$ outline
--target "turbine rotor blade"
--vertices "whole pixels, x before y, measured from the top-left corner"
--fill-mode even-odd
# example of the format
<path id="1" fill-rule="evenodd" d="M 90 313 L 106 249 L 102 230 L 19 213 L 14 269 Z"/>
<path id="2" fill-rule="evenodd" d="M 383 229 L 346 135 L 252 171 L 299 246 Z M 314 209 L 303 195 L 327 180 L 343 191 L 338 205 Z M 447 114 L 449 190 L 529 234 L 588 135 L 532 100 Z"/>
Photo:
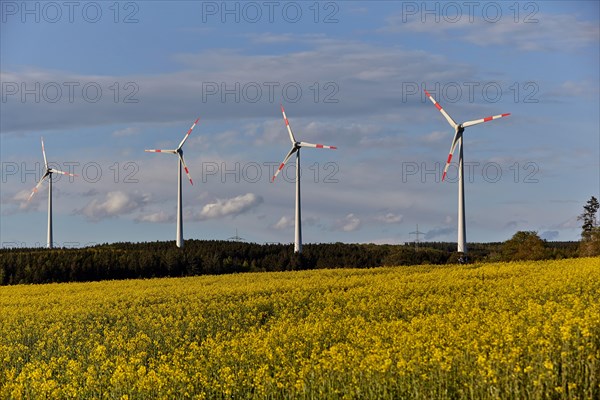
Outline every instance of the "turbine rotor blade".
<path id="1" fill-rule="evenodd" d="M 508 116 L 511 114 L 509 113 L 504 113 L 506 114 L 494 115 L 496 116 L 491 116 L 476 120 L 469 121 L 465 122 L 461 125 L 466 128 L 467 127 L 487 122 L 504 117 Z"/>
<path id="2" fill-rule="evenodd" d="M 27 201 L 29 202 L 34 195 L 38 191 L 39 187 L 43 182 L 50 174 L 50 172 L 46 172 L 39 181 L 33 189 Z"/>
<path id="3" fill-rule="evenodd" d="M 145 152 L 156 153 L 169 153 L 174 154 L 178 152 L 175 150 L 167 150 L 155 149 L 151 149 L 149 150 L 145 150 Z"/>
<path id="4" fill-rule="evenodd" d="M 300 142 L 299 145 L 301 147 L 320 148 L 327 149 L 331 149 L 335 150 L 338 148 L 335 146 L 331 146 L 320 144 L 315 144 L 304 142 Z"/>
<path id="5" fill-rule="evenodd" d="M 48 165 L 45 150 L 44 142 L 42 136 L 41 141 L 42 150 L 45 166 L 46 170 L 48 170 Z"/>
<path id="6" fill-rule="evenodd" d="M 190 128 L 189 129 L 184 137 L 177 148 L 178 149 L 180 149 L 184 144 L 187 140 L 192 131 L 197 124 L 200 118 L 197 118 Z"/>
<path id="7" fill-rule="evenodd" d="M 425 92 L 428 97 L 435 106 L 442 114 L 453 128 L 456 128 L 458 125 L 449 115 L 435 99 L 430 94 L 426 89 Z"/>
<path id="8" fill-rule="evenodd" d="M 285 112 L 283 105 L 281 105 L 281 108 L 284 120 L 290 137 L 291 142 L 294 144 L 296 143 L 296 140 L 293 134 L 291 127 L 287 118 Z"/>
<path id="9" fill-rule="evenodd" d="M 447 173 L 447 171 L 451 162 L 452 157 L 459 139 L 463 135 L 457 130 L 456 130 L 450 150 L 444 170 L 442 178 L 442 182 L 444 181 Z"/>
<path id="10" fill-rule="evenodd" d="M 77 175 L 58 170 L 52 168 L 48 170 L 50 171 L 48 172 L 52 173 L 56 173 L 73 177 L 77 177 Z"/>
<path id="11" fill-rule="evenodd" d="M 279 173 L 284 167 L 287 162 L 296 151 L 298 151 L 299 148 L 295 146 L 288 152 L 288 153 L 280 165 L 278 169 L 273 176 L 271 180 L 271 182 L 274 182 L 275 179 Z"/>
<path id="12" fill-rule="evenodd" d="M 181 162 L 183 164 L 184 170 L 191 184 L 193 185 L 193 181 L 189 172 L 189 170 L 185 162 L 182 154 L 178 154 Z"/>

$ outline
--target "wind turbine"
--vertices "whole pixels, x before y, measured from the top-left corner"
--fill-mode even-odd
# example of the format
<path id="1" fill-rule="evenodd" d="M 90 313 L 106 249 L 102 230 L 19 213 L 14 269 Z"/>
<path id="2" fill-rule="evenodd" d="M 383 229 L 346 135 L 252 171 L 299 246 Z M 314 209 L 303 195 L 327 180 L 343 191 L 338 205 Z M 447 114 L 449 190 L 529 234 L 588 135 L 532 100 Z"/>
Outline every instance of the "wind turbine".
<path id="1" fill-rule="evenodd" d="M 177 154 L 178 158 L 178 188 L 177 211 L 177 221 L 176 246 L 182 248 L 184 244 L 183 236 L 182 205 L 182 165 L 191 184 L 194 185 L 190 175 L 189 170 L 184 160 L 182 147 L 186 141 L 199 120 L 199 117 L 189 129 L 177 148 L 174 150 L 163 150 L 159 149 L 145 150 L 145 152 Z"/>
<path id="2" fill-rule="evenodd" d="M 283 105 L 281 105 L 282 114 L 292 143 L 292 147 L 282 162 L 272 178 L 271 182 L 273 182 L 279 173 L 295 152 L 296 154 L 296 192 L 295 215 L 295 233 L 294 252 L 301 253 L 302 249 L 301 213 L 300 190 L 300 149 L 304 147 L 330 149 L 334 150 L 338 147 L 296 141 L 285 113 Z"/>
<path id="3" fill-rule="evenodd" d="M 41 185 L 46 178 L 48 178 L 48 216 L 47 239 L 47 248 L 52 249 L 53 247 L 53 236 L 52 213 L 52 174 L 55 173 L 74 177 L 78 175 L 69 173 L 52 168 L 49 167 L 45 151 L 44 142 L 42 136 L 41 141 L 42 151 L 43 155 L 45 168 L 45 172 L 37 184 L 33 189 L 28 199 L 29 202 Z"/>
<path id="4" fill-rule="evenodd" d="M 453 155 L 457 144 L 459 148 L 458 188 L 458 230 L 457 251 L 466 257 L 467 250 L 466 245 L 466 234 L 465 211 L 464 193 L 463 144 L 463 133 L 465 128 L 504 117 L 509 116 L 509 113 L 486 117 L 481 119 L 473 120 L 457 124 L 434 98 L 425 89 L 425 93 L 438 110 L 439 110 L 448 122 L 454 128 L 455 132 L 441 181 L 444 181 Z"/>

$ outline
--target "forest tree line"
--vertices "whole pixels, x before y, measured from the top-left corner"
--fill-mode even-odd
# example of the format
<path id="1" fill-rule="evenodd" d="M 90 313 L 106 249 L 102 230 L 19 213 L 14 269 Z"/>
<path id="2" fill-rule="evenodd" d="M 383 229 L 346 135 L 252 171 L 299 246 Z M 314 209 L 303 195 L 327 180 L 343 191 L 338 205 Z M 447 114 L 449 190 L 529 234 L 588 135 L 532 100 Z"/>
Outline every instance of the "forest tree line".
<path id="1" fill-rule="evenodd" d="M 215 274 L 333 268 L 371 268 L 381 266 L 390 266 L 457 263 L 459 257 L 456 251 L 456 244 L 442 242 L 399 245 L 347 244 L 341 243 L 304 245 L 302 254 L 294 254 L 292 245 L 247 243 L 243 242 L 187 240 L 184 249 L 179 249 L 171 242 L 124 243 L 106 244 L 77 249 L 49 249 L 33 248 L 0 249 L 0 285 L 108 280 L 162 277 L 176 277 Z M 485 262 L 530 259 L 555 259 L 575 257 L 579 255 L 579 242 L 546 242 L 539 238 L 535 232 L 519 232 L 510 240 L 503 243 L 469 244 L 469 262 Z"/>

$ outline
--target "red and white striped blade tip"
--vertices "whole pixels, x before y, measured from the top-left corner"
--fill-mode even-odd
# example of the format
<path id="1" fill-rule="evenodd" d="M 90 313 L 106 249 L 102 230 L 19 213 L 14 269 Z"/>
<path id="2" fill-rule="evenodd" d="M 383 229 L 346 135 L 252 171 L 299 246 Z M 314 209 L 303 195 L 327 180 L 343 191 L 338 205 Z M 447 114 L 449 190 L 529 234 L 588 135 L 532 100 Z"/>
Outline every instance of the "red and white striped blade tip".
<path id="1" fill-rule="evenodd" d="M 273 176 L 271 180 L 271 182 L 274 182 L 275 179 L 279 173 L 284 167 L 285 166 L 285 162 L 282 162 L 279 167 L 278 169 Z"/>
<path id="2" fill-rule="evenodd" d="M 286 115 L 283 105 L 281 105 L 281 109 L 284 120 L 286 124 L 286 126 L 290 127 L 289 126 L 289 122 Z"/>
<path id="3" fill-rule="evenodd" d="M 172 153 L 174 154 L 178 152 L 176 150 L 172 150 L 156 149 L 146 149 L 145 152 L 158 153 Z"/>
<path id="4" fill-rule="evenodd" d="M 457 124 L 441 105 L 439 104 L 427 90 L 424 90 L 426 94 L 434 105 L 442 114 L 447 121 L 451 126 L 455 127 L 458 125 Z"/>
<path id="5" fill-rule="evenodd" d="M 476 120 L 468 121 L 462 124 L 463 127 L 468 127 L 479 124 L 487 122 L 504 117 L 506 117 L 512 115 L 509 113 L 503 113 L 505 114 L 493 115 L 495 116 L 490 116 Z"/>
<path id="6" fill-rule="evenodd" d="M 453 140 L 447 159 L 444 169 L 443 175 L 442 177 L 442 181 L 444 181 L 446 174 L 450 164 L 453 157 L 453 154 L 456 148 L 456 146 L 458 142 L 459 135 L 457 130 L 456 132 L 453 139 Z"/>
<path id="7" fill-rule="evenodd" d="M 193 185 L 193 181 L 190 175 L 189 170 L 186 165 L 185 167 L 184 165 L 184 169 L 187 176 L 191 184 Z"/>
<path id="8" fill-rule="evenodd" d="M 30 201 L 32 197 L 33 197 L 36 192 L 37 194 L 38 188 L 36 187 L 35 186 L 31 193 L 29 197 L 28 196 L 28 201 Z"/>
<path id="9" fill-rule="evenodd" d="M 424 90 L 424 91 L 426 95 L 430 100 L 431 101 L 433 101 L 431 102 L 437 106 L 435 107 L 440 107 L 434 97 L 426 90 Z"/>
<path id="10" fill-rule="evenodd" d="M 445 169 L 446 171 L 451 162 L 452 156 L 453 158 L 453 153 L 450 153 L 448 156 L 447 161 L 445 167 Z"/>
<path id="11" fill-rule="evenodd" d="M 41 137 L 41 143 L 43 155 L 44 161 L 46 168 L 48 167 L 47 159 L 45 151 L 45 147 L 43 137 Z"/>
<path id="12" fill-rule="evenodd" d="M 337 148 L 336 146 L 332 146 L 320 144 L 316 144 L 305 142 L 300 142 L 299 146 L 304 147 L 316 148 L 331 149 L 336 150 Z"/>
<path id="13" fill-rule="evenodd" d="M 56 173 L 73 177 L 75 177 L 78 175 L 74 174 L 73 174 L 59 170 L 54 169 L 50 169 L 50 172 L 55 173 Z"/>
<path id="14" fill-rule="evenodd" d="M 33 189 L 27 201 L 30 201 L 32 197 L 33 197 L 35 193 L 37 193 L 39 187 L 43 182 L 48 175 L 46 174 L 44 174 L 44 175 L 36 185 Z"/>
<path id="15" fill-rule="evenodd" d="M 289 136 L 292 143 L 296 143 L 296 140 L 293 133 L 290 125 L 284 110 L 283 105 L 281 105 L 282 111 L 282 113 L 286 127 L 288 131 Z"/>
<path id="16" fill-rule="evenodd" d="M 200 118 L 197 118 L 190 128 L 189 129 L 184 137 L 180 143 L 178 147 L 178 149 L 182 147 L 197 124 Z"/>
<path id="17" fill-rule="evenodd" d="M 288 153 L 273 176 L 271 182 L 273 182 L 277 176 L 284 167 L 285 165 L 296 151 L 299 150 L 295 147 L 293 147 Z"/>
<path id="18" fill-rule="evenodd" d="M 447 171 L 449 167 L 451 158 L 453 157 L 449 156 L 448 161 L 445 166 L 443 173 L 442 179 L 442 183 L 444 181 L 447 174 Z"/>
<path id="19" fill-rule="evenodd" d="M 185 172 L 192 185 L 193 185 L 193 182 L 186 163 L 185 162 L 185 161 L 182 154 L 178 154 L 180 161 L 183 166 Z"/>

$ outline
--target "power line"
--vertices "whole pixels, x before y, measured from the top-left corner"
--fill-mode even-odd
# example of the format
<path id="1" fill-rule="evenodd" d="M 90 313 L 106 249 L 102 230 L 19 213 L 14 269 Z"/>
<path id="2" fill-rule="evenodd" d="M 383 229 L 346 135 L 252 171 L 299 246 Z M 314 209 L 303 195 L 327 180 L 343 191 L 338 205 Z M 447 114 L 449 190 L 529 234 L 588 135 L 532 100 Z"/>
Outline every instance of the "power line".
<path id="1" fill-rule="evenodd" d="M 424 232 L 419 231 L 418 224 L 416 226 L 416 231 L 410 232 L 409 235 L 416 235 L 415 246 L 416 249 L 418 249 L 418 245 L 420 242 L 420 235 L 424 234 Z"/>
<path id="2" fill-rule="evenodd" d="M 238 230 L 236 227 L 236 232 L 235 236 L 230 237 L 226 240 L 239 241 L 237 242 L 243 241 L 247 240 L 246 239 L 239 236 L 238 234 Z"/>

